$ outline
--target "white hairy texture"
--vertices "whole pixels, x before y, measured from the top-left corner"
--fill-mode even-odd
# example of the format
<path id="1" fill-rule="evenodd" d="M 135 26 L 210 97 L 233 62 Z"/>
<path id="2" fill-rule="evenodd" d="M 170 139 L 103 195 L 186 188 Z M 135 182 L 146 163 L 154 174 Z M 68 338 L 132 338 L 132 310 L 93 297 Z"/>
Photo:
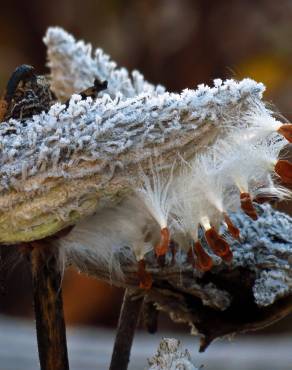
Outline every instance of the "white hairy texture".
<path id="1" fill-rule="evenodd" d="M 184 162 L 180 171 L 171 188 L 172 203 L 173 205 L 170 211 L 171 215 L 171 228 L 172 234 L 176 235 L 176 240 L 178 240 L 180 247 L 185 250 L 189 250 L 192 241 L 198 241 L 198 227 L 201 215 L 200 212 L 201 201 L 203 201 L 202 197 L 202 191 L 197 194 L 197 189 L 194 189 L 192 182 L 192 176 L 190 173 L 190 169 Z"/>
<path id="2" fill-rule="evenodd" d="M 273 135 L 257 142 L 246 133 L 246 128 L 232 130 L 214 144 L 209 150 L 197 155 L 195 159 L 189 162 L 183 160 L 183 168 L 171 187 L 173 201 L 169 202 L 174 204 L 170 211 L 173 218 L 172 223 L 174 233 L 182 231 L 186 235 L 192 236 L 193 241 L 197 240 L 199 223 L 207 230 L 211 225 L 218 226 L 222 220 L 225 212 L 229 213 L 238 210 L 240 203 L 239 192 L 249 192 L 253 196 L 277 197 L 281 199 L 291 197 L 291 192 L 278 184 L 277 179 L 273 171 L 281 149 L 288 142 L 279 135 Z"/>
<path id="3" fill-rule="evenodd" d="M 173 166 L 169 178 L 167 178 L 157 171 L 159 169 L 155 169 L 152 161 L 151 160 L 150 169 L 150 176 L 147 176 L 141 168 L 140 176 L 142 180 L 141 186 L 137 188 L 136 192 L 138 196 L 141 200 L 149 212 L 159 225 L 161 229 L 168 227 L 168 219 L 170 210 L 172 206 L 172 201 L 170 187 L 172 183 L 173 177 Z"/>
<path id="4" fill-rule="evenodd" d="M 292 191 L 289 189 L 276 183 L 272 176 L 268 175 L 265 180 L 264 185 L 262 182 L 261 186 L 256 187 L 256 185 L 252 190 L 252 195 L 255 197 L 261 196 L 268 199 L 271 198 L 275 198 L 280 200 L 291 199 L 292 197 Z"/>
<path id="5" fill-rule="evenodd" d="M 65 248 L 69 261 L 82 271 L 87 264 L 92 265 L 104 266 L 110 270 L 112 276 L 122 278 L 121 261 L 130 263 L 134 263 L 142 259 L 144 255 L 153 249 L 153 245 L 159 240 L 159 228 L 155 221 L 139 201 L 132 198 L 113 208 L 108 208 L 86 218 L 77 224 L 70 233 L 58 240 L 57 243 Z"/>
<path id="6" fill-rule="evenodd" d="M 198 240 L 198 232 L 199 216 L 196 211 L 196 207 L 198 200 L 190 195 L 188 196 L 174 191 L 173 195 L 174 199 L 173 203 L 173 207 L 171 211 L 172 220 L 171 221 L 171 231 L 176 233 L 177 236 L 176 239 L 179 243 L 180 247 L 186 250 L 189 249 L 191 240 L 196 241 Z M 180 186 L 178 189 L 182 189 L 187 190 Z M 182 181 L 182 186 L 185 186 Z"/>
<path id="7" fill-rule="evenodd" d="M 291 294 L 292 278 L 291 273 L 289 277 L 289 275 L 283 271 L 271 270 L 263 270 L 260 275 L 258 279 L 257 279 L 253 288 L 253 291 L 256 303 L 262 306 L 269 306 L 273 302 L 280 298 L 284 297 Z"/>
<path id="8" fill-rule="evenodd" d="M 246 130 L 235 130 L 225 140 L 221 140 L 212 147 L 216 153 L 217 159 L 216 169 L 217 174 L 223 183 L 223 188 L 231 189 L 227 194 L 228 199 L 232 199 L 235 185 L 240 192 L 259 192 L 260 188 L 267 189 L 270 185 L 275 191 L 278 185 L 272 181 L 271 176 L 274 172 L 274 167 L 279 157 L 280 152 L 288 142 L 279 135 L 275 134 L 259 141 L 256 141 L 248 135 L 246 135 Z M 230 210 L 235 209 L 234 205 L 230 204 Z"/>
<path id="9" fill-rule="evenodd" d="M 191 183 L 194 188 L 195 195 L 198 192 L 202 193 L 203 201 L 207 203 L 215 208 L 220 212 L 224 212 L 224 187 L 219 165 L 212 154 L 212 150 L 210 150 L 210 153 L 202 154 L 198 156 L 192 164 L 191 169 Z M 201 211 L 205 216 L 205 210 Z"/>
<path id="10" fill-rule="evenodd" d="M 208 135 L 208 129 L 207 122 L 211 124 L 210 133 L 213 127 L 219 132 L 223 132 L 222 121 L 222 111 L 226 112 L 234 109 L 238 110 L 238 104 L 247 109 L 244 105 L 245 97 L 252 95 L 256 99 L 260 98 L 263 90 L 262 85 L 250 80 L 244 80 L 238 83 L 229 79 L 221 88 L 203 86 L 195 90 L 185 90 L 181 94 L 167 93 L 157 96 L 143 95 L 123 101 L 117 99 L 113 100 L 107 95 L 93 102 L 90 98 L 84 101 L 78 94 L 73 96 L 67 109 L 59 103 L 53 105 L 49 112 L 34 116 L 33 119 L 27 120 L 25 125 L 18 121 L 12 120 L 8 123 L 3 122 L 0 127 L 1 175 L 0 185 L 6 187 L 18 177 L 23 174 L 23 165 L 25 164 L 28 177 L 48 171 L 51 176 L 78 176 L 78 162 L 93 162 L 98 161 L 97 166 L 89 169 L 88 173 L 100 172 L 105 165 L 123 160 L 123 165 L 128 165 L 124 160 L 123 154 L 128 151 L 132 152 L 131 162 L 140 162 L 148 158 L 156 152 L 160 155 L 168 150 L 183 150 L 185 145 L 191 142 L 202 124 L 206 124 L 206 135 Z M 8 135 L 13 129 L 15 133 Z"/>
<path id="11" fill-rule="evenodd" d="M 284 123 L 274 117 L 272 110 L 261 104 L 254 103 L 252 109 L 244 114 L 242 118 L 242 126 L 248 128 L 247 132 L 249 136 L 255 140 L 258 140 L 266 137 L 271 134 L 276 132 Z"/>
<path id="12" fill-rule="evenodd" d="M 192 362 L 191 357 L 188 350 L 183 350 L 180 341 L 176 339 L 170 338 L 163 338 L 159 345 L 156 355 L 152 358 L 148 360 L 149 366 L 149 370 L 199 370 Z"/>
<path id="13" fill-rule="evenodd" d="M 255 272 L 256 279 L 253 288 L 255 300 L 258 306 L 267 306 L 272 304 L 278 299 L 292 294 L 292 271 L 291 266 L 292 244 L 292 235 L 291 231 L 292 219 L 287 215 L 276 211 L 269 205 L 263 205 L 257 208 L 260 216 L 255 222 L 247 216 L 239 212 L 233 214 L 233 220 L 240 229 L 241 235 L 241 244 L 233 240 L 232 249 L 234 257 L 232 264 L 235 267 L 243 266 Z"/>
<path id="14" fill-rule="evenodd" d="M 134 253 L 136 260 L 143 259 L 144 255 L 151 251 L 159 239 L 159 228 L 170 226 L 171 236 L 183 250 L 188 250 L 193 241 L 197 241 L 200 223 L 207 230 L 211 225 L 219 226 L 225 212 L 229 213 L 239 208 L 239 192 L 233 191 L 237 181 L 230 182 L 226 173 L 226 165 L 229 169 L 228 174 L 232 172 L 232 166 L 242 171 L 245 166 L 250 166 L 252 170 L 252 176 L 246 179 L 246 188 L 254 195 L 276 196 L 287 197 L 290 192 L 275 184 L 266 168 L 261 164 L 263 153 L 274 153 L 278 152 L 282 139 L 272 137 L 268 142 L 259 142 L 256 147 L 253 143 L 244 143 L 245 155 L 238 154 L 242 149 L 239 141 L 235 141 L 232 148 L 224 146 L 226 153 L 221 152 L 220 159 L 216 158 L 213 151 L 200 155 L 189 165 L 184 163 L 177 180 L 173 178 L 173 174 L 167 177 L 157 171 L 151 163 L 148 176 L 140 169 L 142 184 L 137 191 L 138 198 L 133 203 L 125 202 L 113 210 L 102 211 L 96 215 L 91 217 L 92 221 L 78 224 L 72 233 L 63 239 L 62 243 L 75 245 L 73 254 L 78 255 L 80 260 L 95 260 L 97 264 L 106 265 L 106 261 L 113 261 L 112 256 L 116 256 L 115 263 L 110 262 L 110 270 L 116 273 L 120 273 L 119 258 L 118 252 L 122 251 L 124 246 L 130 248 Z M 217 145 L 221 145 L 221 140 L 215 146 L 215 151 L 218 151 Z M 80 234 L 80 230 L 85 227 L 85 231 Z M 88 240 L 82 239 L 88 234 Z M 234 155 L 230 156 L 231 149 Z M 232 162 L 230 167 L 228 160 Z M 275 148 L 270 147 L 275 144 Z"/>
<path id="15" fill-rule="evenodd" d="M 255 155 L 255 166 L 257 166 L 257 170 L 263 172 L 267 170 L 271 172 L 274 170 L 274 167 L 280 157 L 280 153 L 281 151 L 287 143 L 285 139 L 275 134 L 265 140 L 263 140 L 256 144 L 251 147 L 251 151 L 249 151 Z"/>
<path id="16" fill-rule="evenodd" d="M 224 197 L 224 183 L 220 172 L 219 165 L 216 161 L 211 148 L 210 150 L 196 156 L 196 158 L 189 163 L 185 162 L 185 168 L 181 175 L 181 179 L 175 192 L 178 196 L 178 204 L 174 213 L 176 219 L 184 220 L 183 224 L 187 226 L 189 222 L 188 219 L 192 214 L 191 221 L 193 230 L 198 228 L 199 223 L 208 228 L 211 219 L 213 224 L 220 220 L 225 210 Z M 181 213 L 183 206 L 186 210 L 186 214 Z M 195 230 L 196 235 L 199 230 Z"/>
<path id="17" fill-rule="evenodd" d="M 87 88 L 92 85 L 95 77 L 102 81 L 107 80 L 108 84 L 107 92 L 113 97 L 119 95 L 124 99 L 144 93 L 153 95 L 165 92 L 165 88 L 161 85 L 155 86 L 145 80 L 142 74 L 136 70 L 130 73 L 124 68 L 118 68 L 116 63 L 101 49 L 96 49 L 93 56 L 92 45 L 87 44 L 83 41 L 76 41 L 74 37 L 61 28 L 57 27 L 50 27 L 47 31 L 44 41 L 47 47 L 48 61 L 48 65 L 51 71 L 51 88 L 59 99 L 64 101 L 69 98 L 72 94 L 77 93 Z"/>

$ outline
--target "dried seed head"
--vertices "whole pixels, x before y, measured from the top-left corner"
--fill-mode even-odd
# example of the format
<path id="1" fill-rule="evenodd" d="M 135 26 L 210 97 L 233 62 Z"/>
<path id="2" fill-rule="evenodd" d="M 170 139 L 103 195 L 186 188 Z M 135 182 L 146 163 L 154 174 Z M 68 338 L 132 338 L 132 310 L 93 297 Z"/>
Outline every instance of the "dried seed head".
<path id="1" fill-rule="evenodd" d="M 287 184 L 292 184 L 292 163 L 291 163 L 287 160 L 278 160 L 275 166 L 275 171 L 280 177 L 283 182 Z"/>
<path id="2" fill-rule="evenodd" d="M 246 214 L 254 220 L 257 220 L 258 217 L 257 214 L 255 207 L 253 206 L 251 197 L 249 193 L 245 193 L 245 192 L 240 194 L 241 208 Z"/>
<path id="3" fill-rule="evenodd" d="M 277 130 L 279 134 L 283 135 L 286 139 L 287 140 L 291 143 L 292 143 L 292 124 L 284 124 Z"/>
<path id="4" fill-rule="evenodd" d="M 213 267 L 213 263 L 212 259 L 204 249 L 201 244 L 201 243 L 197 241 L 197 242 L 194 243 L 194 250 L 196 257 L 195 263 L 195 267 L 199 270 L 204 272 L 208 271 Z"/>
<path id="5" fill-rule="evenodd" d="M 169 249 L 170 239 L 170 233 L 168 228 L 162 228 L 161 231 L 161 236 L 159 244 L 155 246 L 155 252 L 158 257 L 163 256 L 166 254 Z"/>
<path id="6" fill-rule="evenodd" d="M 209 246 L 215 254 L 222 258 L 224 261 L 229 262 L 232 260 L 232 253 L 229 245 L 225 239 L 221 236 L 220 236 L 213 226 L 212 228 L 207 229 L 204 234 L 207 242 Z"/>
<path id="7" fill-rule="evenodd" d="M 238 240 L 240 240 L 240 231 L 234 224 L 230 218 L 225 212 L 224 215 L 224 220 L 227 226 L 228 230 L 228 231 L 232 236 L 234 238 Z"/>
<path id="8" fill-rule="evenodd" d="M 151 274 L 146 271 L 146 267 L 145 260 L 143 259 L 139 261 L 138 262 L 138 272 L 137 272 L 140 283 L 139 285 L 141 289 L 147 290 L 151 289 L 153 281 Z"/>

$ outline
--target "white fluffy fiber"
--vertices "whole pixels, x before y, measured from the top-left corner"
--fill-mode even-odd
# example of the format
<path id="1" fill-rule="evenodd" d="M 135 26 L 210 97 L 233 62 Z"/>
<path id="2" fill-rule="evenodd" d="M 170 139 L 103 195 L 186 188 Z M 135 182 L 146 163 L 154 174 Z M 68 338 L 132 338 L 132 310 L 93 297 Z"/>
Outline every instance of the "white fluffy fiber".
<path id="1" fill-rule="evenodd" d="M 153 249 L 153 244 L 159 241 L 159 228 L 149 213 L 136 200 L 132 198 L 122 203 L 116 207 L 103 210 L 89 217 L 78 223 L 68 235 L 58 240 L 59 245 L 64 247 L 70 263 L 74 263 L 80 270 L 84 270 L 85 265 L 107 266 L 113 276 L 122 277 L 121 261 L 134 263 L 144 258 L 145 254 L 149 252 Z"/>
<path id="2" fill-rule="evenodd" d="M 142 182 L 141 186 L 136 189 L 137 196 L 156 222 L 157 222 L 161 229 L 166 228 L 168 225 L 169 214 L 173 204 L 173 199 L 170 188 L 172 184 L 173 178 L 173 172 L 174 164 L 171 171 L 169 177 L 163 176 L 156 167 L 151 160 L 150 165 L 150 173 L 149 178 L 141 168 L 140 175 Z"/>

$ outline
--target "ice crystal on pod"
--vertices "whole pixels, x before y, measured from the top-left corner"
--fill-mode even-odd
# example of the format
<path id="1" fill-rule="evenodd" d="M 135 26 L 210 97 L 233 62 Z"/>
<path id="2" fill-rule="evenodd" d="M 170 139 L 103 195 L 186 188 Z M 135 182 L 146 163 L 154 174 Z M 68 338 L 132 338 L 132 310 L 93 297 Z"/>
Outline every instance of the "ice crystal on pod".
<path id="1" fill-rule="evenodd" d="M 159 347 L 155 356 L 148 360 L 149 364 L 149 370 L 174 370 L 178 369 L 185 370 L 199 370 L 193 363 L 189 354 L 188 350 L 183 350 L 180 341 L 176 339 L 170 338 L 163 338 L 159 345 Z"/>
<path id="2" fill-rule="evenodd" d="M 160 85 L 155 86 L 146 81 L 140 72 L 134 70 L 131 74 L 124 68 L 117 68 L 117 64 L 101 49 L 97 49 L 92 57 L 92 46 L 81 41 L 76 41 L 74 37 L 59 27 L 50 27 L 47 32 L 44 41 L 48 48 L 48 65 L 51 69 L 52 89 L 57 95 L 59 99 L 64 100 L 68 99 L 73 93 L 79 92 L 91 86 L 95 78 L 108 81 L 108 87 L 107 92 L 113 97 L 119 95 L 124 99 L 138 95 L 142 93 L 153 94 L 159 94 L 165 91 L 164 87 Z"/>
<path id="3" fill-rule="evenodd" d="M 196 151 L 227 130 L 222 119 L 222 113 L 238 111 L 238 104 L 251 97 L 257 100 L 261 98 L 263 86 L 247 79 L 240 82 L 229 80 L 218 88 L 201 87 L 197 90 L 185 90 L 181 94 L 167 93 L 156 96 L 142 94 L 124 101 L 117 99 L 111 99 L 107 94 L 95 101 L 89 98 L 85 101 L 78 95 L 73 95 L 67 109 L 59 103 L 54 104 L 48 113 L 43 113 L 27 120 L 25 125 L 16 120 L 2 123 L 0 128 L 1 142 L 1 173 L 16 179 L 21 171 L 21 160 L 26 159 L 28 163 L 28 177 L 39 173 L 40 162 L 46 162 L 49 173 L 55 176 L 62 176 L 65 170 L 67 177 L 79 176 L 73 172 L 79 172 L 79 168 L 72 165 L 81 160 L 93 162 L 97 161 L 109 163 L 114 163 L 123 158 L 124 167 L 130 163 L 139 163 L 152 156 L 155 150 L 160 156 L 168 152 L 177 152 L 181 151 L 193 156 Z M 92 173 L 102 171 L 102 165 L 87 169 Z M 53 154 L 57 157 L 53 167 L 52 158 Z M 1 179 L 1 185 L 5 186 L 4 175 Z M 131 152 L 129 158 L 124 154 L 127 150 Z M 14 134 L 6 135 L 13 128 Z M 197 140 L 199 136 L 203 134 L 202 141 Z M 193 140 L 197 142 L 190 148 Z M 239 121 L 234 121 L 235 128 Z M 240 111 L 237 118 L 240 120 Z M 21 146 L 19 141 L 21 136 Z"/>
<path id="4" fill-rule="evenodd" d="M 232 213 L 233 222 L 240 227 L 241 235 L 241 244 L 236 243 L 233 248 L 233 266 L 239 266 L 246 267 L 255 273 L 255 283 L 253 287 L 253 295 L 258 306 L 262 307 L 270 305 L 278 299 L 292 294 L 292 272 L 291 268 L 292 242 L 291 226 L 292 218 L 285 214 L 276 211 L 268 204 L 258 206 L 260 217 L 255 221 L 240 212 Z"/>

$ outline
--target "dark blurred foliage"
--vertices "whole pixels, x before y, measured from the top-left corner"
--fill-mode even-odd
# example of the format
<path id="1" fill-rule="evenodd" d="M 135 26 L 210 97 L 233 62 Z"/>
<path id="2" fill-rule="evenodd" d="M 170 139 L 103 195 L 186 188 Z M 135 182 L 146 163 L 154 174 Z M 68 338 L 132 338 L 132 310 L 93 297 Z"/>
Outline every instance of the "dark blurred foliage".
<path id="1" fill-rule="evenodd" d="M 291 24 L 292 14 L 292 1 L 283 0 L 279 3 L 272 0 L 235 0 L 231 1 L 195 0 L 113 0 L 103 1 L 85 0 L 81 2 L 76 0 L 53 0 L 49 2 L 33 0 L 28 1 L 11 0 L 2 2 L 0 17 L 0 49 L 1 53 L 0 68 L 0 82 L 3 87 L 12 70 L 20 63 L 31 63 L 41 72 L 45 72 L 45 48 L 41 40 L 49 25 L 59 25 L 71 32 L 78 38 L 82 38 L 104 48 L 116 61 L 130 69 L 137 68 L 143 72 L 149 80 L 165 84 L 170 90 L 180 90 L 204 82 L 209 84 L 214 77 L 226 78 L 231 77 L 239 78 L 250 76 L 267 84 L 268 96 L 288 118 L 292 114 L 291 103 L 292 80 L 289 76 L 292 70 L 292 50 L 291 46 L 292 32 Z"/>
<path id="2" fill-rule="evenodd" d="M 139 69 L 151 82 L 164 84 L 169 90 L 179 91 L 187 87 L 193 88 L 199 83 L 211 83 L 214 77 L 240 79 L 248 76 L 265 83 L 267 87 L 266 99 L 274 104 L 285 117 L 292 120 L 292 26 L 292 0 L 235 0 L 231 1 L 197 0 L 108 0 L 104 1 L 90 0 L 53 0 L 49 1 L 31 0 L 7 0 L 1 2 L 0 21 L 0 87 L 3 89 L 10 74 L 18 64 L 26 63 L 34 65 L 41 74 L 49 71 L 45 68 L 46 52 L 42 38 L 48 26 L 59 25 L 80 38 L 92 43 L 96 47 L 101 47 L 121 65 L 130 69 Z M 69 271 L 64 278 L 64 296 L 67 321 L 73 323 L 86 323 L 113 324 L 116 320 L 122 291 Z M 29 281 L 29 271 L 21 264 L 8 275 L 6 291 L 1 299 L 1 312 L 22 315 L 31 314 L 31 299 Z"/>

